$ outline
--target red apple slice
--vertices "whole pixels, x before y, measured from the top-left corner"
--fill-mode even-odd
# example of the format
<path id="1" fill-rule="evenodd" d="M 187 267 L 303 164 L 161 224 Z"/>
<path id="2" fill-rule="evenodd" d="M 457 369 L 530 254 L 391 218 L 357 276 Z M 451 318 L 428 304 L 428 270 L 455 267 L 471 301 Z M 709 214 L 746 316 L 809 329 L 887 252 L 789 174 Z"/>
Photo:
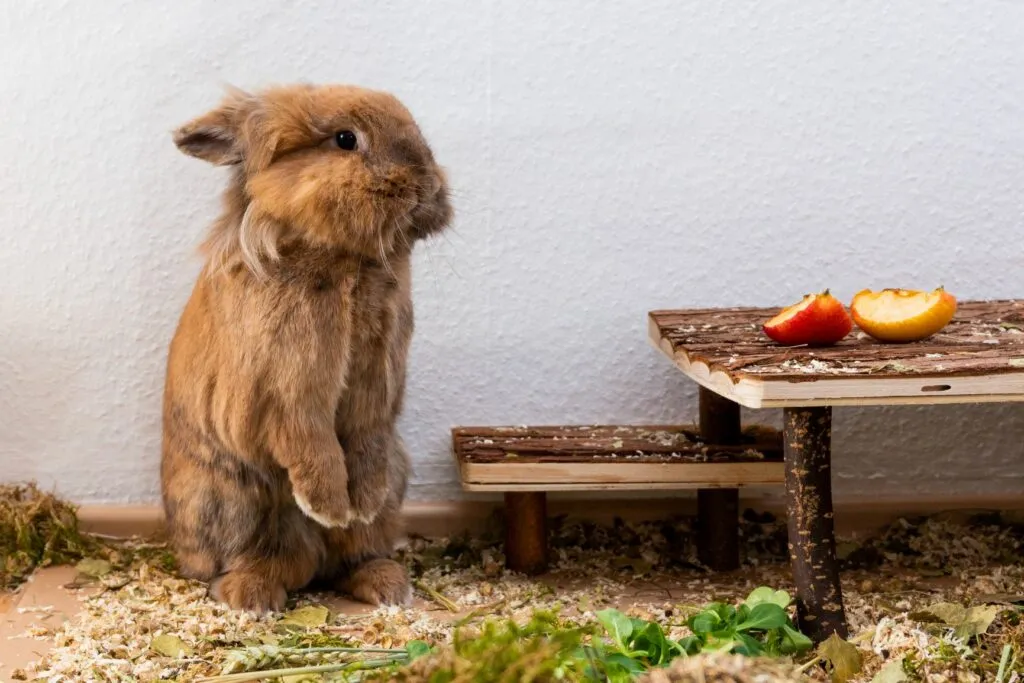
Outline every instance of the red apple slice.
<path id="1" fill-rule="evenodd" d="M 843 304 L 826 290 L 821 293 L 806 295 L 799 303 L 785 308 L 780 313 L 764 324 L 763 329 L 766 335 L 778 343 L 786 346 L 797 345 L 822 346 L 835 344 L 847 336 L 853 328 L 853 321 Z"/>

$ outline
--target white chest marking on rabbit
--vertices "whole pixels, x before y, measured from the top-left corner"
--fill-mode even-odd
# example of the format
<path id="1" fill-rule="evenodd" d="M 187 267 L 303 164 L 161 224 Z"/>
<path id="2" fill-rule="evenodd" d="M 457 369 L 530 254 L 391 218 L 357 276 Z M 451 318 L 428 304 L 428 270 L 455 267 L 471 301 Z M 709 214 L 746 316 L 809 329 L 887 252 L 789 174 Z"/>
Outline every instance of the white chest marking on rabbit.
<path id="1" fill-rule="evenodd" d="M 298 493 L 294 493 L 294 499 L 297 505 L 303 514 L 325 528 L 345 528 L 350 524 L 351 518 L 339 521 L 328 518 L 313 511 L 309 502 L 305 497 Z"/>

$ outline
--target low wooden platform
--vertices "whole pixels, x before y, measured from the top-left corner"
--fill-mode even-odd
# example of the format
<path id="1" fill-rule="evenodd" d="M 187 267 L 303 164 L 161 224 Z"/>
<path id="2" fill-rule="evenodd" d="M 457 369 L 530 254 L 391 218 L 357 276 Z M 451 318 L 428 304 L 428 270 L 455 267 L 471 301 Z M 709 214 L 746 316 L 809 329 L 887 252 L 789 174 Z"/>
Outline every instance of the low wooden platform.
<path id="1" fill-rule="evenodd" d="M 649 314 L 650 340 L 693 380 L 731 400 L 751 408 L 982 402 L 1024 401 L 1024 302 L 1017 300 L 961 302 L 954 320 L 941 333 L 921 342 L 909 344 L 888 344 L 876 342 L 857 331 L 838 345 L 822 348 L 782 347 L 761 333 L 761 325 L 781 310 L 776 308 L 738 308 L 653 311 Z"/>
<path id="2" fill-rule="evenodd" d="M 698 537 L 699 554 L 712 565 L 733 568 L 739 563 L 735 544 L 738 522 L 738 488 L 785 484 L 782 435 L 776 430 L 755 425 L 739 433 L 737 413 L 735 438 L 725 430 L 726 438 L 715 442 L 702 438 L 696 429 L 682 426 L 613 426 L 459 427 L 452 430 L 453 451 L 460 468 L 462 485 L 466 490 L 500 492 L 505 496 L 506 528 L 506 560 L 510 569 L 537 574 L 547 567 L 546 493 L 550 491 L 699 489 L 698 514 L 702 527 Z"/>
<path id="3" fill-rule="evenodd" d="M 549 426 L 542 427 L 457 428 L 452 432 L 454 452 L 459 464 L 463 486 L 468 491 L 540 491 L 686 489 L 780 485 L 784 483 L 781 433 L 756 427 L 748 430 L 740 445 L 706 444 L 693 429 L 680 426 Z"/>

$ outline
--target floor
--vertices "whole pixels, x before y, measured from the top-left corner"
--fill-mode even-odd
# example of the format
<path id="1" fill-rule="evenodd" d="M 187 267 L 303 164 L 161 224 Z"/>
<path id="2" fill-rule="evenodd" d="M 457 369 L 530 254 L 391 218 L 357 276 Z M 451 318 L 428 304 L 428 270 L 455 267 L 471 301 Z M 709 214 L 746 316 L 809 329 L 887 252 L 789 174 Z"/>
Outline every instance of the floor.
<path id="1" fill-rule="evenodd" d="M 786 564 L 784 527 L 776 521 L 744 523 L 745 549 L 752 564 L 729 574 L 706 574 L 678 562 L 687 555 L 686 527 L 665 523 L 600 527 L 584 523 L 555 528 L 552 541 L 557 571 L 534 580 L 503 573 L 496 549 L 481 539 L 418 541 L 401 550 L 401 557 L 421 583 L 415 610 L 380 617 L 371 607 L 334 597 L 316 596 L 335 616 L 323 627 L 332 634 L 377 647 L 392 647 L 412 638 L 430 639 L 463 617 L 509 616 L 558 603 L 569 618 L 612 605 L 626 612 L 632 606 L 646 617 L 678 622 L 680 611 L 713 600 L 740 600 L 752 589 L 761 585 L 790 590 L 792 578 Z M 910 616 L 938 602 L 997 606 L 1001 617 L 976 647 L 990 673 L 1005 642 L 1024 652 L 1024 631 L 1007 614 L 1024 609 L 1024 517 L 961 512 L 895 524 L 877 539 L 842 542 L 839 553 L 848 557 L 842 578 L 848 617 L 867 666 L 858 681 L 870 681 L 882 664 L 905 654 L 941 673 L 960 666 L 959 660 L 940 659 L 947 626 L 930 627 Z M 152 571 L 84 606 L 83 598 L 102 588 L 84 588 L 75 583 L 74 568 L 48 568 L 38 573 L 13 596 L 0 594 L 0 683 L 13 681 L 12 672 L 39 658 L 54 645 L 47 637 L 79 612 L 105 619 L 110 633 L 148 643 L 155 632 L 188 634 L 188 620 L 206 620 L 207 611 L 188 612 L 208 601 L 201 594 L 178 592 L 184 602 L 167 602 L 159 621 L 142 607 L 126 614 L 145 614 L 146 630 L 132 617 L 118 616 L 126 594 L 137 589 L 166 593 L 170 582 L 186 583 Z M 95 660 L 82 645 L 99 637 L 91 621 L 71 642 L 91 665 Z M 453 612 L 441 604 L 445 601 L 457 605 Z"/>
<path id="2" fill-rule="evenodd" d="M 13 683 L 12 673 L 36 660 L 53 646 L 51 635 L 62 623 L 78 614 L 84 599 L 91 595 L 93 590 L 75 584 L 76 570 L 70 567 L 56 567 L 38 571 L 16 594 L 0 595 L 0 683 Z M 655 581 L 635 581 L 608 596 L 613 605 L 624 611 L 643 605 L 649 608 L 652 603 L 672 602 L 692 596 L 694 592 L 693 580 L 683 581 L 674 578 Z M 592 582 L 554 572 L 537 580 L 558 594 L 569 595 L 592 586 Z M 417 597 L 412 607 L 429 614 L 432 619 L 442 622 L 455 622 L 470 615 L 474 610 L 471 606 L 453 613 L 432 600 Z M 374 612 L 371 606 L 337 597 L 321 601 L 334 612 L 354 617 Z M 750 579 L 739 574 L 727 582 L 748 583 Z M 575 612 L 578 606 L 570 605 L 568 612 Z M 697 582 L 706 585 L 706 578 Z"/>
<path id="3" fill-rule="evenodd" d="M 61 624 L 79 613 L 82 601 L 93 593 L 90 589 L 74 586 L 77 571 L 71 567 L 54 567 L 38 571 L 16 594 L 0 593 L 0 683 L 10 683 L 12 673 L 36 660 L 54 644 L 49 636 Z M 352 615 L 367 614 L 373 610 L 370 606 L 342 599 L 330 600 L 329 606 L 334 610 Z M 430 604 L 420 600 L 417 606 L 428 608 Z"/>
<path id="4" fill-rule="evenodd" d="M 78 613 L 81 595 L 61 588 L 75 579 L 76 571 L 69 567 L 56 567 L 40 571 L 15 594 L 0 594 L 0 683 L 11 681 L 12 672 L 35 660 L 52 645 L 52 641 L 42 641 L 22 636 L 42 628 L 52 633 L 56 626 Z"/>

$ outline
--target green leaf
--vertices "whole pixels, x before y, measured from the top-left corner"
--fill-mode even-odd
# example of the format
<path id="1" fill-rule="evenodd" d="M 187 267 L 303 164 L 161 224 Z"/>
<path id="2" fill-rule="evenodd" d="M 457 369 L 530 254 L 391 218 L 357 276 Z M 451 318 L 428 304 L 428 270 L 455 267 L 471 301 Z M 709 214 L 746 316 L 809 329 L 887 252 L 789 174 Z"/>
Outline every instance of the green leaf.
<path id="1" fill-rule="evenodd" d="M 430 654 L 431 650 L 430 646 L 426 642 L 419 640 L 412 640 L 407 643 L 405 649 L 409 657 L 410 661 Z"/>
<path id="2" fill-rule="evenodd" d="M 617 610 L 613 609 L 608 609 L 598 612 L 596 615 L 598 619 L 605 628 L 610 638 L 618 645 L 620 649 L 626 650 L 627 642 L 633 630 L 633 624 L 631 619 Z"/>
<path id="3" fill-rule="evenodd" d="M 77 574 L 90 578 L 101 578 L 111 572 L 112 568 L 110 562 L 102 559 L 97 559 L 87 558 L 80 561 L 76 566 Z"/>
<path id="4" fill-rule="evenodd" d="M 757 605 L 750 611 L 750 615 L 746 620 L 735 627 L 737 631 L 762 630 L 766 630 L 780 628 L 789 623 L 789 617 L 783 608 L 773 603 L 762 603 Z"/>
<path id="5" fill-rule="evenodd" d="M 721 637 L 714 635 L 709 636 L 705 641 L 701 649 L 702 653 L 726 653 L 731 651 L 737 643 L 735 636 L 730 633 L 725 637 Z"/>
<path id="6" fill-rule="evenodd" d="M 659 623 L 649 621 L 639 633 L 634 634 L 632 645 L 634 653 L 642 652 L 650 664 L 657 666 L 669 660 L 678 646 L 667 640 Z"/>
<path id="7" fill-rule="evenodd" d="M 721 620 L 723 622 L 730 625 L 736 623 L 737 610 L 735 607 L 721 603 L 710 603 L 709 608 L 717 614 Z"/>
<path id="8" fill-rule="evenodd" d="M 782 626 L 783 637 L 782 646 L 780 654 L 796 654 L 811 649 L 813 646 L 811 639 L 799 631 L 788 625 Z"/>
<path id="9" fill-rule="evenodd" d="M 774 604 L 784 609 L 790 605 L 791 597 L 786 591 L 782 590 L 776 591 L 769 587 L 762 586 L 756 589 L 749 594 L 744 603 L 746 605 L 752 609 L 760 604 Z"/>
<path id="10" fill-rule="evenodd" d="M 622 653 L 611 653 L 605 660 L 606 664 L 610 664 L 614 668 L 618 668 L 631 674 L 641 673 L 646 670 L 642 663 L 635 660 Z"/>
<path id="11" fill-rule="evenodd" d="M 626 642 L 634 648 L 632 649 L 637 649 L 635 642 L 653 622 L 649 622 L 642 619 L 632 618 L 630 620 L 631 625 L 630 632 L 630 636 Z M 660 626 L 655 623 L 654 625 L 660 630 Z"/>
<path id="12" fill-rule="evenodd" d="M 754 638 L 744 633 L 738 633 L 737 636 L 738 647 L 733 650 L 737 654 L 753 657 L 759 656 L 764 653 L 764 648 L 760 642 Z"/>
<path id="13" fill-rule="evenodd" d="M 828 639 L 818 646 L 818 655 L 825 660 L 829 667 L 833 683 L 844 683 L 862 670 L 862 657 L 855 646 L 833 633 Z"/>
<path id="14" fill-rule="evenodd" d="M 751 607 L 744 603 L 738 606 L 735 615 L 735 619 L 737 623 L 741 623 L 747 620 L 751 612 Z"/>
<path id="15" fill-rule="evenodd" d="M 279 624 L 285 626 L 291 626 L 303 628 L 313 628 L 326 624 L 330 616 L 330 612 L 328 608 L 321 605 L 311 605 L 290 611 L 284 614 Z"/>
<path id="16" fill-rule="evenodd" d="M 192 654 L 192 649 L 179 638 L 173 635 L 165 634 L 154 637 L 149 647 L 156 653 L 166 657 L 177 658 L 184 656 L 188 656 Z"/>
<path id="17" fill-rule="evenodd" d="M 996 683 L 1004 683 L 1006 680 L 1006 672 L 1008 668 L 1013 668 L 1016 663 L 1016 658 L 1013 653 L 1013 647 L 1010 643 L 1006 643 L 1002 649 L 1000 661 L 996 676 Z"/>
<path id="18" fill-rule="evenodd" d="M 720 617 L 713 611 L 704 611 L 691 618 L 688 625 L 693 632 L 698 635 L 706 635 L 711 633 L 716 630 L 721 621 Z"/>
<path id="19" fill-rule="evenodd" d="M 871 683 L 904 683 L 909 680 L 903 669 L 904 658 L 888 662 L 882 667 L 871 680 Z"/>
<path id="20" fill-rule="evenodd" d="M 678 641 L 677 646 L 688 656 L 692 656 L 698 654 L 701 650 L 703 642 L 698 636 L 686 636 Z"/>

